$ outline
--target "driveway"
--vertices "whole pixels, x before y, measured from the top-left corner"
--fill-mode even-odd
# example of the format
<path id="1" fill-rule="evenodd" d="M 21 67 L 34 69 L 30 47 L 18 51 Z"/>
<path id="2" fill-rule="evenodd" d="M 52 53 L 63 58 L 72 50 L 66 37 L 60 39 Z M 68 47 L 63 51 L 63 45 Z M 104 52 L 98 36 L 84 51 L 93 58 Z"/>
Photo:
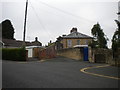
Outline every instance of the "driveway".
<path id="1" fill-rule="evenodd" d="M 118 80 L 105 77 L 102 77 L 88 74 L 80 71 L 82 68 L 91 67 L 95 66 L 106 65 L 106 64 L 84 62 L 82 61 L 78 61 L 67 58 L 61 57 L 57 57 L 57 58 L 46 60 L 48 61 L 43 61 L 43 62 L 35 60 L 36 61 L 23 62 L 9 61 L 5 61 L 5 59 L 2 63 L 2 71 L 3 69 L 2 78 L 3 88 L 118 88 Z M 101 74 L 108 75 L 116 77 L 118 77 L 118 68 L 113 66 L 107 66 L 109 67 L 95 68 L 87 70 L 89 72 Z"/>

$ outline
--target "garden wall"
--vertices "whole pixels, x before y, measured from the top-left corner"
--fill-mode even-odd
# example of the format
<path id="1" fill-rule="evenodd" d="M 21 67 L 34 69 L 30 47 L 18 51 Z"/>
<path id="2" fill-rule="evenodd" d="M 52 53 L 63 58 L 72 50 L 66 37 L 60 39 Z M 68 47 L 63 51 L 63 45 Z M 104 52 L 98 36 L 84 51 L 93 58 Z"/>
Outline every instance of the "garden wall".
<path id="1" fill-rule="evenodd" d="M 113 51 L 109 49 L 97 48 L 99 49 L 93 49 L 92 52 L 92 58 L 93 62 L 98 63 L 107 63 L 111 65 L 119 65 L 120 63 L 120 50 L 117 51 L 119 52 L 115 52 L 116 55 L 114 56 L 117 56 L 113 58 Z"/>
<path id="2" fill-rule="evenodd" d="M 81 52 L 80 53 L 80 48 L 65 48 L 67 49 L 58 50 L 57 53 L 58 56 L 62 56 L 73 59 L 78 60 L 82 60 L 83 58 L 83 56 Z"/>
<path id="3" fill-rule="evenodd" d="M 39 59 L 48 59 L 56 57 L 56 52 L 55 47 L 56 46 L 52 45 L 48 47 L 39 51 Z"/>

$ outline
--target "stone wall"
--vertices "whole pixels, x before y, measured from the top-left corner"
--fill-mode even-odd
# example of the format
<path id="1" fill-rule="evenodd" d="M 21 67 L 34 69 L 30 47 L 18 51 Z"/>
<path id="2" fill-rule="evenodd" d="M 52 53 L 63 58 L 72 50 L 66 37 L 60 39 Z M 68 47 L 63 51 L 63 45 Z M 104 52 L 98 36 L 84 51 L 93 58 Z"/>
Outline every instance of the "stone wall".
<path id="1" fill-rule="evenodd" d="M 69 58 L 77 60 L 83 60 L 83 56 L 81 52 L 81 49 L 79 48 L 66 48 L 68 49 L 64 49 L 57 51 L 57 55 L 59 56 L 63 56 Z"/>
<path id="2" fill-rule="evenodd" d="M 120 50 L 117 50 L 119 51 L 114 53 L 118 55 L 115 56 L 118 56 L 113 58 L 113 54 L 112 50 L 108 49 L 104 49 L 100 48 L 98 49 L 93 49 L 91 54 L 92 56 L 92 62 L 99 63 L 106 63 L 112 65 L 120 65 Z"/>
<path id="3" fill-rule="evenodd" d="M 99 48 L 97 49 L 93 49 L 92 55 L 94 60 L 94 62 L 99 63 L 109 63 L 112 59 L 113 58 L 112 55 L 112 50 Z"/>
<path id="4" fill-rule="evenodd" d="M 68 40 L 71 40 L 72 43 L 71 48 L 76 45 L 78 45 L 77 42 L 77 40 L 80 40 L 80 45 L 86 45 L 87 43 L 87 45 L 92 42 L 92 39 L 62 39 L 61 42 L 63 44 L 63 48 L 69 48 L 68 45 Z"/>
<path id="5" fill-rule="evenodd" d="M 113 60 L 115 63 L 115 65 L 120 66 L 120 48 L 113 54 L 115 54 Z"/>

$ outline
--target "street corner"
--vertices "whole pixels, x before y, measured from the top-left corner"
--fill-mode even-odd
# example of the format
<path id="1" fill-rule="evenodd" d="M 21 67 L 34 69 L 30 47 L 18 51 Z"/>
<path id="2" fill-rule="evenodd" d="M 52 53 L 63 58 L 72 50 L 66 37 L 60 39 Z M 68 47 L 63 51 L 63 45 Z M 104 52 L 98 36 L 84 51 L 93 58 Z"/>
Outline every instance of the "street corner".
<path id="1" fill-rule="evenodd" d="M 103 68 L 101 69 L 106 69 L 107 71 L 106 67 L 107 68 L 109 69 L 111 66 L 112 65 L 101 65 L 99 66 L 95 66 L 87 67 L 80 69 L 80 72 L 84 72 L 83 73 L 91 75 L 100 77 L 113 79 L 120 80 L 120 77 L 116 76 L 114 76 L 110 75 L 110 74 L 113 74 L 109 72 L 109 76 L 108 74 L 107 76 L 105 73 L 106 72 L 98 73 L 93 69 Z M 91 70 L 95 71 L 93 72 L 89 71 Z M 117 67 L 116 66 L 116 68 L 117 68 Z M 117 71 L 117 73 L 118 73 L 118 72 Z M 108 68 L 108 67 L 109 67 L 109 68 Z"/>

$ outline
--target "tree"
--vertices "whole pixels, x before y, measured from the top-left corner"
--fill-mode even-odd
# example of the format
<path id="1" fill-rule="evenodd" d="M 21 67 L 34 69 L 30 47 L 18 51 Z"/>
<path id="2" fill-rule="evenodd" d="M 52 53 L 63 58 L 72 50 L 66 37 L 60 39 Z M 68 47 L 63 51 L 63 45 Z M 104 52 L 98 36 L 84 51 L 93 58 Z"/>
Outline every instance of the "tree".
<path id="1" fill-rule="evenodd" d="M 2 38 L 9 39 L 14 39 L 14 29 L 12 24 L 10 20 L 6 20 L 1 23 L 0 22 L 0 26 L 2 27 Z"/>
<path id="2" fill-rule="evenodd" d="M 113 37 L 112 38 L 112 47 L 113 51 L 117 51 L 118 49 L 119 47 L 120 49 L 120 22 L 117 20 L 115 20 L 116 23 L 118 28 L 116 30 L 114 33 Z"/>
<path id="3" fill-rule="evenodd" d="M 108 38 L 106 36 L 103 31 L 103 29 L 101 29 L 101 27 L 99 23 L 95 24 L 91 30 L 91 32 L 94 38 L 93 43 L 90 45 L 94 48 L 98 48 L 96 47 L 101 48 L 108 48 L 107 45 Z"/>

